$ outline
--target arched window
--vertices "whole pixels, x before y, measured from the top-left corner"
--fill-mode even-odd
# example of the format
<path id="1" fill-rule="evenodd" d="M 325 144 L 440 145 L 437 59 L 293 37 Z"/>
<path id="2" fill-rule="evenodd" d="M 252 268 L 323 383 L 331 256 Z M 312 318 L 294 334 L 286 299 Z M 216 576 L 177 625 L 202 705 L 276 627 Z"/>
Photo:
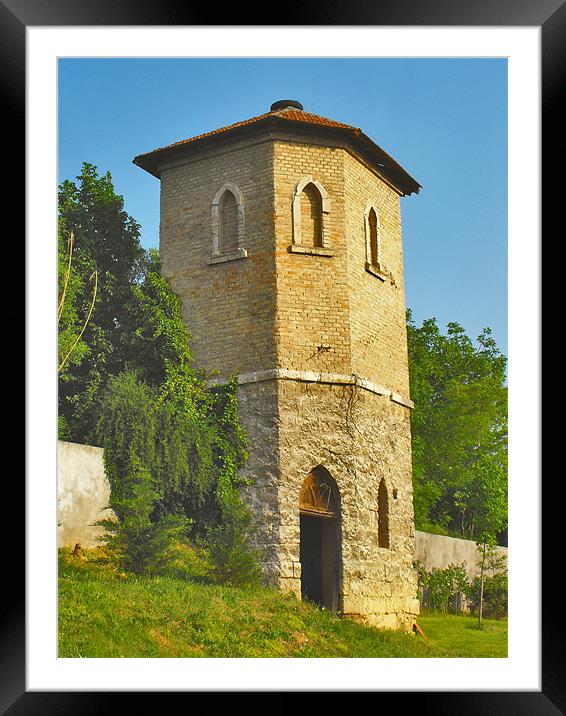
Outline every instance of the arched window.
<path id="1" fill-rule="evenodd" d="M 225 191 L 220 200 L 218 207 L 218 226 L 219 232 L 218 236 L 219 246 L 219 253 L 231 253 L 237 250 L 238 246 L 238 216 L 236 198 L 230 191 Z"/>
<path id="2" fill-rule="evenodd" d="M 389 512 L 389 501 L 387 488 L 384 479 L 382 479 L 379 485 L 378 492 L 377 522 L 378 534 L 378 546 L 380 547 L 390 549 Z"/>
<path id="3" fill-rule="evenodd" d="M 295 188 L 293 196 L 293 245 L 320 248 L 325 248 L 329 246 L 328 233 L 329 200 L 327 192 L 321 183 L 315 180 L 311 175 L 300 180 Z"/>
<path id="4" fill-rule="evenodd" d="M 304 481 L 299 496 L 299 507 L 301 512 L 305 514 L 313 514 L 318 516 L 331 517 L 336 517 L 340 512 L 338 490 L 333 479 L 328 471 L 323 466 L 318 466 L 311 471 Z"/>
<path id="5" fill-rule="evenodd" d="M 365 228 L 366 250 L 366 261 L 368 266 L 377 269 L 381 269 L 381 261 L 380 228 L 378 211 L 374 206 L 368 205 L 365 212 Z"/>
<path id="6" fill-rule="evenodd" d="M 310 182 L 303 190 L 300 198 L 301 204 L 301 244 L 317 247 L 323 247 L 322 234 L 322 200 L 319 190 Z"/>
<path id="7" fill-rule="evenodd" d="M 242 258 L 247 255 L 244 245 L 244 206 L 243 197 L 238 187 L 232 183 L 226 183 L 217 191 L 212 204 L 212 258 L 220 259 L 225 258 Z"/>

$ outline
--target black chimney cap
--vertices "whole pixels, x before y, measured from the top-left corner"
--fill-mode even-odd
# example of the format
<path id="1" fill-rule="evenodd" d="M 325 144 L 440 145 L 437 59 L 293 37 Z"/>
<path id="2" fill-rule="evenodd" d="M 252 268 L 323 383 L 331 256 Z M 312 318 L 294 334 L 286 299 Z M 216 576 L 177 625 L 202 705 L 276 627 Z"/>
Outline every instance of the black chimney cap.
<path id="1" fill-rule="evenodd" d="M 284 100 L 279 100 L 273 103 L 270 108 L 270 111 L 275 111 L 286 108 L 293 108 L 303 110 L 303 105 L 299 102 L 295 100 L 283 99 Z"/>

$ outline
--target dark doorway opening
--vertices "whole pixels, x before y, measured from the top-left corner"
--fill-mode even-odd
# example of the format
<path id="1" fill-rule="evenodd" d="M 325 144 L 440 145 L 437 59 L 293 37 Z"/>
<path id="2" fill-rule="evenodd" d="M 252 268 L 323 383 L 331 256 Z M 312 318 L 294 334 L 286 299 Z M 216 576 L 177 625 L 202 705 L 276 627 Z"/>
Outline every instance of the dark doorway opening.
<path id="1" fill-rule="evenodd" d="M 300 514 L 300 523 L 301 594 L 303 598 L 329 609 L 336 610 L 338 605 L 337 536 L 337 522 L 335 518 L 324 517 Z"/>
<path id="2" fill-rule="evenodd" d="M 300 515 L 300 537 L 301 585 L 301 595 L 303 599 L 307 599 L 318 604 L 323 605 L 322 570 L 322 551 L 321 518 Z"/>
<path id="3" fill-rule="evenodd" d="M 328 609 L 335 610 L 339 609 L 339 516 L 340 512 L 338 491 L 328 471 L 320 466 L 312 471 L 304 481 L 300 495 L 300 551 L 301 573 L 301 597 Z"/>

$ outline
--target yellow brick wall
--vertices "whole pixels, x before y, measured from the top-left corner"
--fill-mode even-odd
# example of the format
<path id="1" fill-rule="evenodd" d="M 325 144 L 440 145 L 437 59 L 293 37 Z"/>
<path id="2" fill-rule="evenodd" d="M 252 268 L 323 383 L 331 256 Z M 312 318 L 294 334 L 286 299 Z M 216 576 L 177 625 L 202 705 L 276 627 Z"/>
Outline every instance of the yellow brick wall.
<path id="1" fill-rule="evenodd" d="M 270 368 L 274 363 L 275 347 L 274 340 L 275 288 L 273 229 L 273 174 L 271 145 L 265 142 L 229 144 L 162 171 L 161 194 L 160 252 L 163 264 L 163 274 L 170 279 L 174 290 L 182 299 L 184 319 L 193 336 L 192 348 L 197 365 L 226 377 L 237 374 Z M 235 183 L 243 194 L 245 217 L 245 236 L 243 244 L 248 253 L 247 258 L 214 264 L 207 263 L 212 253 L 212 202 L 218 190 L 227 182 Z"/>
<path id="2" fill-rule="evenodd" d="M 197 364 L 225 376 L 275 368 L 355 374 L 409 397 L 399 194 L 341 145 L 326 146 L 309 139 L 279 137 L 227 144 L 192 158 L 190 162 L 163 170 L 161 184 L 161 230 L 160 243 L 164 274 L 171 279 L 174 290 L 182 297 L 184 317 L 194 337 L 193 348 Z M 330 210 L 326 217 L 326 240 L 332 256 L 289 252 L 293 239 L 293 194 L 298 181 L 309 175 L 327 190 Z M 212 202 L 219 188 L 228 181 L 238 185 L 245 203 L 245 259 L 209 264 L 212 251 Z M 369 202 L 379 211 L 381 261 L 385 281 L 366 271 L 366 245 L 364 213 Z M 301 205 L 305 227 L 311 220 L 309 203 L 304 195 Z M 312 245 L 305 235 L 303 243 Z"/>
<path id="3" fill-rule="evenodd" d="M 276 258 L 277 264 L 277 314 L 276 323 L 278 366 L 291 369 L 353 373 L 409 397 L 400 208 L 399 194 L 346 149 L 280 140 L 275 142 L 274 150 Z M 304 176 L 311 176 L 325 187 L 329 195 L 328 234 L 332 256 L 290 253 L 287 248 L 293 243 L 292 200 L 295 187 Z M 380 252 L 384 280 L 366 271 L 366 245 L 364 213 L 369 203 L 378 208 L 380 224 Z"/>
<path id="4" fill-rule="evenodd" d="M 352 361 L 352 372 L 409 397 L 401 225 L 399 194 L 384 181 L 354 157 L 347 153 L 345 160 L 346 234 L 348 250 L 348 274 L 350 305 L 350 322 Z M 364 220 L 364 213 L 369 203 L 377 209 L 380 227 L 380 261 L 385 281 L 365 270 L 366 242 Z"/>
<path id="5" fill-rule="evenodd" d="M 277 367 L 299 370 L 350 372 L 349 309 L 346 244 L 344 234 L 344 152 L 340 148 L 312 145 L 280 140 L 274 143 L 275 212 L 277 291 L 277 312 L 276 325 L 277 347 Z M 327 237 L 333 256 L 328 256 L 291 253 L 287 250 L 293 243 L 293 193 L 298 182 L 308 175 L 323 185 L 330 198 L 330 210 L 327 220 Z"/>

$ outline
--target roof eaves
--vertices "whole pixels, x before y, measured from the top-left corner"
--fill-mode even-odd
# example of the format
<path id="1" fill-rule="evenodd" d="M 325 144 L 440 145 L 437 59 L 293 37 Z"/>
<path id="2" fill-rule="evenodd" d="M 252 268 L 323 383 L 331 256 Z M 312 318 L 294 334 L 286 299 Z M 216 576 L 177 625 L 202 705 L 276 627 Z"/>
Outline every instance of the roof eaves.
<path id="1" fill-rule="evenodd" d="M 324 132 L 337 133 L 342 136 L 347 135 L 367 154 L 370 162 L 380 168 L 405 196 L 419 191 L 422 186 L 388 154 L 359 128 L 297 110 L 286 109 L 268 113 L 174 143 L 137 156 L 133 159 L 133 163 L 160 179 L 160 159 L 181 153 L 190 148 L 200 146 L 206 143 L 220 140 L 228 136 L 232 137 L 270 124 L 303 129 L 307 127 Z"/>
<path id="2" fill-rule="evenodd" d="M 186 149 L 196 146 L 202 146 L 203 143 L 220 140 L 227 136 L 234 136 L 241 132 L 245 132 L 260 125 L 263 126 L 269 123 L 275 113 L 268 113 L 251 119 L 193 137 L 138 155 L 133 159 L 133 163 L 159 178 L 160 172 L 158 167 L 159 159 L 172 154 L 177 154 L 182 152 Z"/>

